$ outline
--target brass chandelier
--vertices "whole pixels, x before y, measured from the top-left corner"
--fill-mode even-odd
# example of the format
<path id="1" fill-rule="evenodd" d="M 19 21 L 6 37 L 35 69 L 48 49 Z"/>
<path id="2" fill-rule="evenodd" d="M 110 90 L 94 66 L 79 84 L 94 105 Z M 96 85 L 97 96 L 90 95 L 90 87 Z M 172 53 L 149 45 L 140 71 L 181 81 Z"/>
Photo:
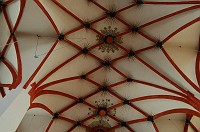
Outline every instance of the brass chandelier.
<path id="1" fill-rule="evenodd" d="M 117 30 L 116 26 L 113 30 L 111 27 L 110 25 L 108 28 L 106 27 L 103 28 L 105 29 L 101 30 L 102 35 L 97 35 L 97 41 L 100 43 L 104 43 L 99 46 L 99 50 L 101 50 L 101 52 L 105 52 L 105 51 L 109 53 L 111 50 L 113 53 L 117 50 L 118 51 L 119 49 L 117 45 L 118 44 L 124 43 L 122 42 L 122 38 L 119 36 L 116 35 L 120 33 L 118 32 L 117 31 Z"/>

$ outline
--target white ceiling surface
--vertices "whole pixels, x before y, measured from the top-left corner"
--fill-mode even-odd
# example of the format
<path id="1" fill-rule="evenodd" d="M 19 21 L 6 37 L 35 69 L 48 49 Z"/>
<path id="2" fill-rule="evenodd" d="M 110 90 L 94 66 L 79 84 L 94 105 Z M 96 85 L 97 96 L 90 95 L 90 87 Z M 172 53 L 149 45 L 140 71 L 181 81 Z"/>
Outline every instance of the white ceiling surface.
<path id="1" fill-rule="evenodd" d="M 8 45 L 7 41 L 10 35 L 10 31 L 7 25 L 5 18 L 3 14 L 3 12 L 1 12 L 0 17 L 0 30 L 1 28 L 0 37 L 0 51 L 2 51 L 5 45 Z M 13 2 L 7 6 L 6 10 L 10 23 L 12 27 L 13 28 L 15 24 L 19 13 L 20 5 L 20 1 L 15 1 Z M 11 64 L 14 68 L 16 71 L 18 67 L 17 64 L 16 53 L 13 40 L 10 41 L 9 46 L 4 56 L 5 57 L 7 62 Z M 13 78 L 11 73 L 8 68 L 4 65 L 6 64 L 0 63 L 0 68 L 1 74 L 4 76 L 0 76 L 0 82 L 3 84 L 12 84 L 13 82 Z M 6 88 L 4 90 L 6 94 L 7 94 L 11 91 Z"/>
<path id="2" fill-rule="evenodd" d="M 197 126 L 197 129 L 200 130 L 200 125 L 199 127 L 200 119 L 198 117 L 194 116 L 191 121 L 191 123 L 192 121 L 194 125 Z"/>
<path id="3" fill-rule="evenodd" d="M 10 21 L 12 27 L 14 27 L 15 24 L 19 13 L 20 7 L 20 1 L 18 0 L 16 1 L 15 1 L 9 4 L 6 8 L 7 14 Z M 4 32 L 1 32 L 0 35 L 0 48 L 2 51 L 2 48 L 6 43 L 10 34 L 10 31 L 6 23 L 5 18 L 3 14 L 3 12 L 1 12 L 0 17 L 1 24 L 0 27 Z"/>
<path id="4" fill-rule="evenodd" d="M 56 34 L 48 19 L 37 5 L 31 0 L 27 0 L 24 13 L 16 34 L 18 39 L 21 54 L 24 73 L 22 86 L 42 59 L 46 54 L 55 41 Z M 199 22 L 182 31 L 165 43 L 164 47 L 174 61 L 187 76 L 197 85 L 194 68 L 195 59 L 198 47 Z M 119 14 L 125 20 L 131 24 L 136 24 L 141 25 L 162 16 L 193 5 L 170 5 L 166 6 L 150 5 L 143 5 L 145 6 L 131 8 Z M 172 85 L 150 70 L 136 59 L 128 59 L 128 58 L 112 64 L 118 69 L 126 75 L 132 78 L 163 86 L 173 90 L 179 91 Z M 186 82 L 172 66 L 161 51 L 160 49 L 155 48 L 137 55 L 160 72 L 178 84 L 185 89 L 195 93 L 194 89 Z M 153 37 L 161 40 L 165 38 L 171 33 L 185 24 L 199 16 L 199 8 L 171 18 L 142 29 L 146 33 L 150 34 Z M 90 56 L 81 55 L 49 77 L 43 84 L 60 79 L 68 77 L 79 76 L 99 66 L 100 62 Z M 32 82 L 37 82 L 53 69 L 66 60 L 80 52 L 65 42 L 59 42 L 55 49 L 48 59 Z M 52 117 L 42 109 L 35 108 L 28 111 L 17 131 L 20 132 L 44 132 Z M 131 99 L 143 96 L 154 95 L 176 95 L 171 93 L 138 83 L 126 83 L 113 88 L 116 93 L 127 99 Z M 57 0 L 69 10 L 85 21 L 93 21 L 105 13 L 93 4 L 89 4 L 84 0 Z M 61 9 L 51 1 L 47 0 L 40 0 L 55 22 L 60 32 L 66 32 L 82 25 L 68 15 Z M 44 90 L 54 90 L 69 94 L 78 98 L 86 95 L 98 89 L 98 87 L 92 84 L 87 81 L 78 79 L 73 81 L 65 82 L 48 87 Z M 140 101 L 132 103 L 150 115 L 154 115 L 166 110 L 178 108 L 184 108 L 195 109 L 184 103 L 177 101 L 162 99 L 155 99 L 151 100 Z M 170 125 L 171 131 L 183 132 L 185 114 L 173 114 L 172 117 L 165 116 L 155 120 L 160 132 L 166 132 L 170 129 L 166 126 Z M 36 98 L 35 102 L 44 104 L 55 113 L 75 101 L 62 96 L 45 94 Z M 82 47 L 89 45 L 89 47 L 96 44 L 96 34 L 92 31 L 83 29 L 79 31 L 71 34 L 66 38 Z M 88 77 L 102 85 L 106 80 L 109 85 L 125 79 L 111 69 L 110 70 L 102 68 Z M 136 50 L 153 45 L 153 43 L 137 34 L 128 34 L 123 37 L 123 46 L 129 49 Z M 129 106 L 117 107 L 117 117 L 125 121 L 141 118 L 144 118 L 144 116 Z M 63 113 L 63 116 L 76 120 L 81 120 L 87 116 L 89 106 L 79 104 L 72 108 L 68 111 Z M 117 27 L 119 32 L 127 30 L 126 26 L 116 20 L 114 23 L 104 20 L 97 23 L 92 26 L 99 31 L 105 27 L 112 26 L 112 28 Z M 109 8 L 115 5 L 116 9 L 120 9 L 130 4 L 131 0 L 122 1 L 118 0 L 104 1 L 98 0 L 97 2 L 105 7 Z M 98 47 L 90 52 L 102 59 L 113 59 L 121 56 L 126 53 L 121 50 L 114 53 L 103 53 L 98 51 Z M 135 131 L 142 132 L 154 132 L 155 130 L 151 122 L 143 122 L 130 125 Z M 49 131 L 54 132 L 59 132 L 66 131 L 73 125 L 64 121 L 56 120 Z M 110 94 L 102 95 L 98 94 L 87 99 L 87 102 L 95 105 L 95 101 L 104 98 L 109 98 L 114 105 L 121 101 Z M 34 58 L 37 41 L 37 35 L 46 36 L 39 39 L 38 49 L 36 53 L 40 58 Z M 80 127 L 73 130 L 76 132 L 85 130 Z M 110 119 L 109 123 L 115 126 L 116 122 Z M 115 131 L 129 131 L 124 128 L 120 128 Z M 180 61 L 183 54 L 186 61 Z M 94 120 L 92 119 L 85 123 L 90 123 Z M 193 37 L 187 37 L 188 35 Z M 179 38 L 184 37 L 184 39 Z"/>
<path id="5" fill-rule="evenodd" d="M 10 32 L 4 17 L 3 12 L 1 12 L 0 17 L 1 24 L 0 27 L 4 32 L 1 32 L 0 37 L 0 48 L 1 52 L 3 48 L 5 45 L 8 45 L 7 42 L 8 39 L 10 35 Z M 6 9 L 7 13 L 8 16 L 12 27 L 14 27 L 15 24 L 18 16 L 20 7 L 20 2 L 18 1 L 14 1 L 16 2 L 12 2 Z M 15 48 L 12 40 L 9 45 L 10 45 L 8 48 L 7 53 L 6 51 L 5 57 L 9 63 L 11 63 L 16 70 L 17 68 L 17 64 Z M 8 73 L 4 75 L 9 75 L 9 73 Z M 4 82 L 5 81 L 1 82 L 4 83 Z M 4 71 L 6 70 L 1 70 Z M 3 65 L 2 63 L 1 65 Z M 5 78 L 4 80 L 6 80 Z M 11 54 L 12 53 L 14 54 Z"/>
<path id="6" fill-rule="evenodd" d="M 20 51 L 20 52 L 22 63 L 23 70 L 22 75 L 23 73 L 22 81 L 17 88 L 21 89 L 22 88 L 24 84 L 41 61 L 44 57 L 45 55 L 44 53 L 48 51 L 51 46 L 52 45 L 47 42 L 51 41 L 51 39 L 55 40 L 55 38 L 40 38 L 40 42 L 43 42 L 37 47 L 39 47 L 38 51 L 35 53 L 37 54 L 39 58 L 34 58 L 37 42 L 37 36 L 35 35 L 39 34 L 44 36 L 48 36 L 52 35 L 53 36 L 55 34 L 53 29 L 51 28 L 51 24 L 42 12 L 38 6 L 36 6 L 35 2 L 31 0 L 29 2 L 28 0 L 25 8 L 26 10 L 23 15 L 23 21 L 20 21 L 20 25 L 18 27 L 16 32 L 15 33 Z M 10 33 L 9 29 L 5 20 L 3 13 L 1 13 L 0 16 L 0 30 L 1 28 L 0 37 L 0 50 L 2 51 L 9 37 Z M 18 17 L 20 5 L 20 0 L 16 0 L 7 5 L 6 9 L 9 19 L 9 20 L 13 26 L 16 22 L 17 17 Z M 10 41 L 9 46 L 5 55 L 6 60 L 14 67 L 17 72 L 17 65 L 16 52 L 14 48 L 14 44 L 12 40 Z M 0 63 L 0 69 L 2 77 L 1 75 L 0 77 L 1 83 L 6 84 L 10 84 L 13 82 L 13 78 L 10 72 L 6 66 L 2 63 Z M 40 32 L 38 31 L 42 31 L 40 26 L 39 25 L 37 31 L 34 31 L 35 27 L 41 23 L 44 22 L 42 19 L 43 17 L 46 21 L 45 25 L 41 26 L 44 28 L 49 29 L 50 33 L 49 32 L 43 33 L 45 32 Z M 32 14 L 37 14 L 33 19 L 33 20 L 31 20 L 30 16 L 30 12 L 34 13 Z M 10 94 L 10 90 L 8 88 L 4 88 L 6 95 Z M 31 23 L 27 21 L 32 21 L 35 19 L 35 23 Z M 12 91 L 18 93 L 19 90 L 14 90 Z M 30 9 L 35 5 L 34 9 Z M 1 100 L 2 102 L 0 103 L 4 104 L 3 100 Z M 40 10 L 40 13 L 36 12 Z M 15 98 L 13 96 L 10 98 Z M 36 20 L 36 16 L 38 17 Z M 22 33 L 21 29 L 23 29 Z M 27 27 L 24 26 L 27 25 Z"/>

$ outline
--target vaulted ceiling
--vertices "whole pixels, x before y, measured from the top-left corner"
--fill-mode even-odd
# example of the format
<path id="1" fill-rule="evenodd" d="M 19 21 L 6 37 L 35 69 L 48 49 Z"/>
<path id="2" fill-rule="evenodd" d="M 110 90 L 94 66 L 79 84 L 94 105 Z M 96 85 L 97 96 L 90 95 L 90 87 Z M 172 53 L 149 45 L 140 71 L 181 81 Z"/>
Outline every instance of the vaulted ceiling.
<path id="1" fill-rule="evenodd" d="M 16 1 L 14 2 L 10 0 L 8 1 L 0 1 L 0 15 L 1 15 L 0 19 L 1 23 L 0 28 L 1 26 L 0 40 L 1 38 L 0 44 L 1 42 L 0 51 L 0 56 L 1 64 L 0 62 L 1 68 L 0 86 L 1 96 L 5 96 L 6 93 L 4 88 L 9 89 L 9 90 L 14 89 L 21 83 L 22 77 L 22 67 L 20 54 L 17 39 L 15 35 L 18 26 L 23 13 L 23 10 L 25 5 L 25 1 Z M 7 5 L 11 5 L 9 6 L 7 8 Z M 16 4 L 12 4 L 12 2 L 14 3 Z"/>
<path id="2" fill-rule="evenodd" d="M 76 132 L 83 131 L 110 131 L 123 132 L 127 131 L 146 132 L 165 132 L 172 131 L 183 132 L 192 131 L 196 132 L 200 130 L 199 124 L 200 120 L 200 56 L 199 52 L 200 42 L 200 1 L 160 0 L 146 0 L 142 1 L 126 0 L 37 0 L 27 0 L 25 5 L 25 0 L 6 0 L 1 5 L 2 12 L 0 17 L 2 23 L 0 27 L 4 32 L 1 32 L 0 43 L 6 45 L 1 50 L 1 71 L 9 77 L 5 78 L 1 75 L 1 91 L 8 88 L 11 90 L 19 85 L 28 90 L 31 97 L 30 108 L 21 123 L 17 131 L 20 132 L 41 132 L 45 131 L 55 132 L 72 131 Z"/>

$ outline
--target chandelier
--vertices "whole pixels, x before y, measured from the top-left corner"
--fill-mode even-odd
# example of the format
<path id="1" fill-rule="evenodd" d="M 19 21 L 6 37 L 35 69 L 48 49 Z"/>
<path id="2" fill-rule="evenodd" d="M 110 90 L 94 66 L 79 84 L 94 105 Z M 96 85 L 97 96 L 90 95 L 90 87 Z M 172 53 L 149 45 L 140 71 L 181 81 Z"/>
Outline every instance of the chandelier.
<path id="1" fill-rule="evenodd" d="M 89 110 L 88 115 L 92 115 L 94 114 L 97 116 L 92 119 L 96 119 L 100 121 L 102 120 L 106 120 L 109 121 L 108 115 L 109 115 L 115 116 L 116 114 L 116 108 L 112 109 L 113 110 L 108 110 L 108 107 L 113 105 L 114 104 L 110 102 L 110 99 L 101 99 L 103 100 L 95 101 L 95 103 L 97 107 L 97 108 L 98 109 L 94 110 L 91 108 L 89 108 Z"/>
<path id="2" fill-rule="evenodd" d="M 86 132 L 109 132 L 107 131 L 111 132 L 114 132 L 114 130 L 108 130 L 112 127 L 111 126 L 107 121 L 102 120 L 100 121 L 95 121 L 90 124 L 89 123 L 89 128 L 86 129 Z"/>
<path id="3" fill-rule="evenodd" d="M 97 41 L 100 43 L 104 43 L 99 46 L 99 50 L 101 50 L 101 52 L 105 52 L 105 51 L 109 53 L 111 50 L 113 53 L 117 50 L 118 51 L 119 49 L 117 45 L 115 44 L 121 44 L 122 42 L 122 38 L 119 36 L 116 35 L 120 33 L 116 31 L 118 30 L 117 29 L 116 26 L 113 30 L 111 27 L 110 25 L 108 28 L 106 27 L 105 26 L 103 30 L 101 30 L 102 35 L 97 35 Z"/>

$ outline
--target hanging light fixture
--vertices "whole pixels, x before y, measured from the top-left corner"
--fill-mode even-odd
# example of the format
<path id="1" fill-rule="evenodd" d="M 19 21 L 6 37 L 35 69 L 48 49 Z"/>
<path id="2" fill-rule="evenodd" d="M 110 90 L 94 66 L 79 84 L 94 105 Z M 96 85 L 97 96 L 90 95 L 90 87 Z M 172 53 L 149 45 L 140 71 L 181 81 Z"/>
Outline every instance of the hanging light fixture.
<path id="1" fill-rule="evenodd" d="M 89 125 L 89 126 L 86 130 L 86 132 L 109 132 L 107 131 L 112 132 L 116 131 L 114 130 L 110 130 L 111 126 L 107 121 L 102 120 L 100 121 L 95 121 L 90 124 Z"/>
<path id="2" fill-rule="evenodd" d="M 112 29 L 110 25 L 108 28 L 106 27 L 105 26 L 103 30 L 101 30 L 102 35 L 97 35 L 97 40 L 99 43 L 103 43 L 103 44 L 99 46 L 99 50 L 101 50 L 101 52 L 105 52 L 105 51 L 109 53 L 111 50 L 113 53 L 117 50 L 118 51 L 119 49 L 117 45 L 115 44 L 121 44 L 122 42 L 122 38 L 119 36 L 116 35 L 120 32 L 117 32 L 117 28 Z"/>
<path id="3" fill-rule="evenodd" d="M 110 115 L 115 116 L 116 114 L 116 108 L 112 109 L 113 110 L 108 110 L 108 107 L 112 106 L 114 104 L 110 102 L 110 99 L 101 99 L 103 100 L 95 101 L 95 106 L 96 104 L 97 108 L 98 109 L 94 110 L 91 108 L 89 108 L 88 116 L 89 115 L 97 114 L 95 115 L 97 116 L 93 118 L 96 119 L 100 121 L 102 120 L 106 120 L 109 121 L 108 115 Z"/>

